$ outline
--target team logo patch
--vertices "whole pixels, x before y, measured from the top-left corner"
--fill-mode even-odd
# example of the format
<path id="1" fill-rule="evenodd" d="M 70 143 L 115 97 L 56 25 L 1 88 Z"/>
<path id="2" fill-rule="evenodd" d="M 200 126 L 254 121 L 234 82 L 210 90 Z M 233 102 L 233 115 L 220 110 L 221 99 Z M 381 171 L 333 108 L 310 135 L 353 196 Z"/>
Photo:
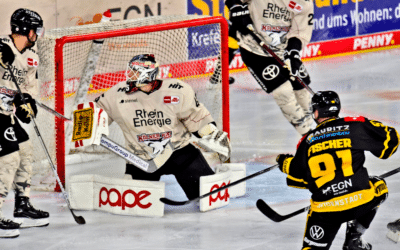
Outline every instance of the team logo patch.
<path id="1" fill-rule="evenodd" d="M 31 67 L 38 67 L 38 61 L 32 58 L 28 58 L 27 61 L 28 66 Z"/>
<path id="2" fill-rule="evenodd" d="M 179 96 L 164 96 L 164 103 L 167 104 L 178 104 L 180 101 Z"/>
<path id="3" fill-rule="evenodd" d="M 262 75 L 265 80 L 271 80 L 275 78 L 279 75 L 280 71 L 278 66 L 273 64 L 271 65 L 270 65 L 263 70 Z"/>
<path id="4" fill-rule="evenodd" d="M 9 141 L 17 141 L 17 140 L 13 127 L 10 127 L 6 129 L 4 133 L 4 138 L 8 140 Z"/>
<path id="5" fill-rule="evenodd" d="M 293 1 L 290 1 L 288 7 L 298 12 L 301 12 L 303 8 L 301 5 Z"/>
<path id="6" fill-rule="evenodd" d="M 310 228 L 310 236 L 315 240 L 320 240 L 324 235 L 324 230 L 319 226 L 318 226 L 315 225 Z"/>

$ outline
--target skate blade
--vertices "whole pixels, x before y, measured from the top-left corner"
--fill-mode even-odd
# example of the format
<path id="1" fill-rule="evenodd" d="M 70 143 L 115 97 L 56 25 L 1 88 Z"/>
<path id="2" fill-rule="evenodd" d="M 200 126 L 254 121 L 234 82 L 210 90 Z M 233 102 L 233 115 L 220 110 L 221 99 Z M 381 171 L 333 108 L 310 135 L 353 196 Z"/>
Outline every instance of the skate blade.
<path id="1" fill-rule="evenodd" d="M 20 234 L 19 230 L 17 229 L 14 229 L 10 230 L 0 230 L 0 238 L 15 238 L 19 236 Z"/>
<path id="2" fill-rule="evenodd" d="M 49 225 L 49 221 L 47 218 L 41 219 L 20 218 L 19 218 L 14 218 L 14 222 L 22 224 L 20 225 L 20 229 L 21 228 L 40 227 L 44 227 Z"/>
<path id="3" fill-rule="evenodd" d="M 397 243 L 398 242 L 400 241 L 400 231 L 393 232 L 395 231 L 388 230 L 387 237 L 388 238 L 393 241 Z"/>

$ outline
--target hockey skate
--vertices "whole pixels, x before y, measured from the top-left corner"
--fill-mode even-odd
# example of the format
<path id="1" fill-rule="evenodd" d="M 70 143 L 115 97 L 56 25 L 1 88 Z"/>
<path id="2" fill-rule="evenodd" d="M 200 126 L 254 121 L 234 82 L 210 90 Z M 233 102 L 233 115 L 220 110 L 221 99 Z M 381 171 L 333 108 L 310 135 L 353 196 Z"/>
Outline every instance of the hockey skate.
<path id="1" fill-rule="evenodd" d="M 389 230 L 387 234 L 387 237 L 391 240 L 392 240 L 397 243 L 398 242 L 400 241 L 400 219 L 399 219 L 395 221 L 387 224 L 387 227 Z"/>
<path id="2" fill-rule="evenodd" d="M 20 228 L 37 227 L 43 227 L 49 225 L 49 219 L 48 221 L 49 213 L 41 210 L 35 209 L 31 204 L 28 197 L 16 197 L 15 200 L 15 205 L 14 214 L 15 222 L 20 223 Z"/>
<path id="3" fill-rule="evenodd" d="M 372 250 L 372 245 L 366 242 L 362 239 L 362 233 L 357 230 L 357 227 L 356 222 L 351 221 L 353 222 L 348 222 L 347 225 L 345 241 L 343 246 L 343 250 Z"/>
<path id="4" fill-rule="evenodd" d="M 19 230 L 18 229 L 20 228 L 20 224 L 15 222 L 11 220 L 5 219 L 5 218 L 1 216 L 1 212 L 0 215 L 0 238 L 15 238 L 19 236 L 20 234 Z"/>

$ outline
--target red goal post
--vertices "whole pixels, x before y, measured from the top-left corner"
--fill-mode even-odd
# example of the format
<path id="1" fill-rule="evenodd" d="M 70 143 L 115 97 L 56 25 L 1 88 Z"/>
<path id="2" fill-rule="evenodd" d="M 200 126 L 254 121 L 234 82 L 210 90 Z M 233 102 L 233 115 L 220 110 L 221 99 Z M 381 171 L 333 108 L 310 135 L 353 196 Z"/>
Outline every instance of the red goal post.
<path id="1" fill-rule="evenodd" d="M 226 19 L 222 17 L 196 16 L 187 15 L 183 16 L 172 16 L 144 18 L 136 20 L 112 21 L 108 23 L 88 25 L 48 31 L 49 35 L 42 41 L 38 42 L 38 48 L 41 64 L 38 71 L 41 82 L 40 101 L 55 109 L 59 113 L 69 117 L 76 102 L 88 101 L 99 95 L 117 83 L 124 80 L 124 67 L 133 55 L 145 52 L 155 54 L 157 60 L 160 64 L 161 78 L 178 78 L 193 84 L 195 90 L 203 99 L 199 98 L 211 112 L 219 127 L 229 133 L 229 100 L 228 25 Z M 69 139 L 68 124 L 58 117 L 54 117 L 54 128 L 44 129 L 50 134 L 46 144 L 53 151 L 59 177 L 65 184 L 65 175 L 66 157 L 69 153 Z M 219 90 L 206 90 L 205 84 L 220 59 L 221 69 Z M 42 117 L 39 124 L 44 124 L 52 119 L 42 110 Z M 78 94 L 86 80 L 87 88 L 83 88 L 82 94 Z M 95 52 L 97 44 L 102 44 L 98 52 Z M 207 47 L 206 44 L 212 44 L 214 48 Z M 35 160 L 43 163 L 43 158 Z M 220 91 L 220 96 L 215 96 L 218 91 Z M 93 60 L 92 55 L 96 55 Z M 54 129 L 54 135 L 51 134 Z"/>

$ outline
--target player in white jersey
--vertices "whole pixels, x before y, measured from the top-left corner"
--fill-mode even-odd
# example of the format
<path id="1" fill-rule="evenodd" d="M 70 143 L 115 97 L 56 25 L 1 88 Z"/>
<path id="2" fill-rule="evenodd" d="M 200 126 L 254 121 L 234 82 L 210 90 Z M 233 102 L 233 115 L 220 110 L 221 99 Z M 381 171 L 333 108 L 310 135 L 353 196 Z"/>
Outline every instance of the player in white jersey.
<path id="1" fill-rule="evenodd" d="M 33 150 L 27 133 L 20 124 L 20 120 L 24 123 L 30 123 L 32 116 L 36 116 L 37 110 L 34 98 L 36 97 L 38 90 L 37 68 L 39 63 L 37 54 L 34 46 L 37 39 L 43 32 L 43 21 L 39 14 L 33 11 L 26 9 L 18 9 L 13 14 L 11 18 L 11 24 L 12 34 L 8 36 L 0 36 L 0 137 L 0 237 L 17 237 L 19 234 L 18 227 L 45 226 L 49 224 L 48 219 L 49 213 L 34 208 L 29 201 L 32 170 L 31 161 Z M 14 215 L 15 221 L 8 220 L 3 217 L 1 213 L 2 205 L 11 188 L 15 191 L 15 200 Z M 15 82 L 16 81 L 23 94 L 26 103 L 24 103 L 21 96 L 18 92 Z M 10 72 L 15 76 L 15 81 Z"/>
<path id="2" fill-rule="evenodd" d="M 188 142 L 192 134 L 200 138 L 199 144 L 208 149 L 212 149 L 219 154 L 222 161 L 229 160 L 231 150 L 230 143 L 226 132 L 219 131 L 210 113 L 203 104 L 198 101 L 195 93 L 189 84 L 177 79 L 156 79 L 159 69 L 158 65 L 153 55 L 149 54 L 136 55 L 129 61 L 126 72 L 127 80 L 116 85 L 100 96 L 94 101 L 108 114 L 109 123 L 116 122 L 122 130 L 125 138 L 125 146 L 140 158 L 148 160 L 152 159 L 163 152 L 167 144 L 171 142 L 174 150 L 166 162 L 159 169 L 152 173 L 145 172 L 130 164 L 126 164 L 126 177 L 141 180 L 158 181 L 164 174 L 173 174 L 189 199 L 197 198 L 200 194 L 199 187 L 200 177 L 215 174 L 210 167 L 200 151 Z"/>
<path id="3" fill-rule="evenodd" d="M 309 131 L 313 121 L 310 110 L 310 95 L 303 86 L 290 78 L 289 70 L 292 75 L 300 77 L 307 85 L 310 83 L 310 78 L 301 60 L 300 54 L 300 50 L 305 47 L 310 40 L 312 35 L 313 7 L 312 0 L 226 0 L 225 5 L 230 9 L 230 20 L 232 23 L 232 27 L 238 30 L 239 45 L 242 58 L 251 73 L 260 85 L 267 93 L 271 93 L 286 119 L 290 122 L 301 135 L 305 134 Z M 251 25 L 257 34 L 262 36 L 271 50 L 275 52 L 288 66 L 283 68 L 271 55 L 264 52 L 260 46 L 249 34 L 248 26 Z"/>

